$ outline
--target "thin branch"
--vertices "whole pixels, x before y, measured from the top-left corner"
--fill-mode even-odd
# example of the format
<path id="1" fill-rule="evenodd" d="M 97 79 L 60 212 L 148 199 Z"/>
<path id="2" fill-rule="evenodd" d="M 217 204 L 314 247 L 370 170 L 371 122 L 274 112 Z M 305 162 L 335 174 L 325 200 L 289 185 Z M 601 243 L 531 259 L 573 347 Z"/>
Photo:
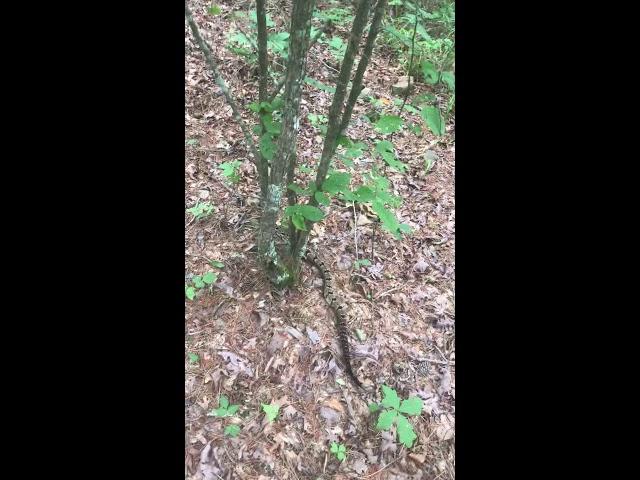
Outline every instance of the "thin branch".
<path id="1" fill-rule="evenodd" d="M 185 15 L 194 37 L 205 57 L 207 63 L 215 78 L 216 83 L 223 93 L 232 110 L 233 116 L 238 123 L 244 135 L 250 150 L 254 158 L 254 162 L 258 169 L 260 186 L 262 193 L 266 192 L 268 171 L 266 163 L 262 158 L 257 149 L 251 134 L 246 124 L 242 118 L 237 104 L 231 95 L 227 86 L 219 72 L 217 65 L 212 55 L 210 47 L 202 37 L 198 27 L 186 2 L 185 3 Z"/>
<path id="2" fill-rule="evenodd" d="M 362 82 L 365 72 L 370 60 L 377 36 L 380 30 L 380 25 L 385 12 L 387 0 L 379 0 L 374 11 L 374 15 L 369 30 L 366 41 L 356 72 L 352 85 L 347 104 L 341 120 L 340 129 L 341 135 L 347 127 L 349 123 L 354 106 L 363 88 Z"/>
<path id="3" fill-rule="evenodd" d="M 267 34 L 266 19 L 265 0 L 256 0 L 256 10 L 258 33 L 258 50 L 259 72 L 260 77 L 259 82 L 259 102 L 265 101 L 267 96 L 267 82 L 268 74 L 267 51 Z"/>
<path id="4" fill-rule="evenodd" d="M 331 26 L 331 22 L 329 21 L 324 24 L 322 28 L 318 31 L 311 37 L 307 51 L 309 51 L 324 33 L 329 30 Z M 272 102 L 278 94 L 279 94 L 285 83 L 286 75 L 283 75 L 276 85 L 273 94 L 268 98 L 267 102 Z"/>
<path id="5" fill-rule="evenodd" d="M 410 60 L 408 68 L 407 77 L 407 89 L 405 93 L 402 105 L 400 109 L 400 113 L 402 113 L 408 97 L 411 87 L 411 73 L 413 66 L 414 55 L 415 45 L 415 38 L 417 29 L 418 21 L 418 5 L 415 6 L 416 10 L 415 15 L 414 28 L 412 37 L 411 52 Z"/>

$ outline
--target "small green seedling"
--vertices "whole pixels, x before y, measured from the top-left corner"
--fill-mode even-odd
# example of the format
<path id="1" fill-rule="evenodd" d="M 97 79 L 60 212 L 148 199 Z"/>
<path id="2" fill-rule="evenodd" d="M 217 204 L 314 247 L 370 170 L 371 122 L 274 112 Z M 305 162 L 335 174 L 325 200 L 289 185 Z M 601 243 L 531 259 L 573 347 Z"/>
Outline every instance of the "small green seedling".
<path id="1" fill-rule="evenodd" d="M 274 422 L 278 415 L 280 406 L 276 404 L 261 404 L 262 408 L 266 415 L 266 417 L 270 423 Z"/>
<path id="2" fill-rule="evenodd" d="M 226 418 L 231 417 L 236 414 L 239 408 L 237 404 L 230 405 L 229 398 L 225 395 L 220 395 L 218 402 L 219 406 L 207 413 L 207 416 L 222 418 Z M 224 435 L 231 437 L 237 437 L 241 429 L 239 425 L 233 424 L 228 424 L 224 430 Z"/>
<path id="3" fill-rule="evenodd" d="M 204 288 L 208 285 L 212 285 L 216 281 L 218 277 L 217 273 L 211 271 L 201 276 L 197 275 L 192 278 L 193 286 L 189 286 L 188 284 L 185 284 L 185 294 L 188 299 L 192 300 L 195 298 L 197 290 Z"/>
<path id="4" fill-rule="evenodd" d="M 340 462 L 344 461 L 346 457 L 346 446 L 341 443 L 332 442 L 330 449 L 331 453 L 333 453 Z"/>
<path id="5" fill-rule="evenodd" d="M 195 206 L 190 208 L 186 210 L 187 213 L 191 213 L 195 218 L 195 220 L 199 220 L 205 218 L 213 213 L 213 205 L 209 202 L 205 202 L 201 203 L 198 201 Z"/>
<path id="6" fill-rule="evenodd" d="M 199 362 L 200 358 L 198 354 L 190 352 L 188 355 L 189 363 L 192 364 L 196 364 Z"/>
<path id="7" fill-rule="evenodd" d="M 240 177 L 238 174 L 238 167 L 242 164 L 238 159 L 234 161 L 221 163 L 219 167 L 222 171 L 222 175 L 226 178 L 232 183 L 236 183 L 240 181 Z"/>
<path id="8" fill-rule="evenodd" d="M 231 424 L 226 427 L 223 433 L 227 436 L 233 437 L 237 437 L 240 431 L 240 426 L 239 426 L 235 424 Z"/>
<path id="9" fill-rule="evenodd" d="M 376 427 L 379 430 L 389 430 L 395 422 L 399 441 L 408 448 L 412 447 L 413 443 L 417 437 L 410 422 L 403 414 L 414 416 L 420 415 L 422 408 L 422 400 L 417 397 L 410 397 L 401 402 L 395 390 L 383 384 L 382 389 L 384 397 L 380 404 L 373 403 L 369 404 L 369 410 L 372 414 L 380 411 Z"/>
<path id="10" fill-rule="evenodd" d="M 237 411 L 239 409 L 239 405 L 235 404 L 230 406 L 228 397 L 225 395 L 221 395 L 218 402 L 220 406 L 216 409 L 214 409 L 207 413 L 208 416 L 219 417 L 230 417 L 234 415 Z"/>
<path id="11" fill-rule="evenodd" d="M 357 269 L 358 269 L 363 266 L 369 266 L 371 265 L 371 261 L 368 259 L 361 259 L 354 262 L 354 268 Z"/>

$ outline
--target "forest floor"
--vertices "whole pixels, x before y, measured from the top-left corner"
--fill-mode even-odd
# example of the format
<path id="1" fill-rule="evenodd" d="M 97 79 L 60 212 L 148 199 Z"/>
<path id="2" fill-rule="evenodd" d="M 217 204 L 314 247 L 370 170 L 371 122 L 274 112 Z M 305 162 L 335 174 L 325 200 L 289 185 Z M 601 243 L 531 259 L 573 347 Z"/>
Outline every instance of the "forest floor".
<path id="1" fill-rule="evenodd" d="M 212 214 L 199 220 L 185 213 L 185 280 L 214 270 L 219 276 L 210 288 L 202 288 L 193 300 L 185 300 L 185 479 L 301 479 L 305 478 L 454 479 L 455 349 L 454 302 L 455 263 L 454 142 L 452 124 L 448 125 L 446 135 L 436 138 L 425 126 L 419 135 L 405 128 L 392 136 L 398 158 L 409 166 L 404 174 L 388 170 L 386 174 L 403 203 L 395 212 L 399 220 L 410 225 L 414 232 L 397 240 L 380 228 L 365 211 L 334 201 L 310 237 L 334 275 L 336 287 L 346 301 L 351 319 L 350 332 L 360 331 L 365 335 L 351 337 L 355 373 L 372 391 L 365 394 L 355 388 L 343 371 L 332 314 L 322 295 L 322 285 L 318 272 L 304 264 L 299 286 L 280 292 L 273 290 L 259 266 L 254 250 L 259 213 L 257 175 L 240 129 L 212 78 L 185 22 L 185 48 L 186 114 L 185 209 L 206 201 L 213 205 Z M 219 15 L 206 14 L 210 3 L 198 0 L 188 2 L 204 37 L 212 46 L 223 76 L 243 110 L 244 118 L 251 127 L 257 120 L 245 105 L 257 99 L 257 69 L 225 48 L 227 33 L 249 27 L 231 13 L 254 6 L 254 2 L 221 1 Z M 409 417 L 418 438 L 409 450 L 399 442 L 394 431 L 376 431 L 377 414 L 369 413 L 368 403 L 380 401 L 380 385 L 392 386 L 402 399 L 416 395 L 424 401 L 421 415 Z M 314 167 L 322 149 L 319 129 L 308 121 L 308 113 L 327 115 L 332 95 L 305 83 L 298 141 L 299 162 Z M 386 113 L 399 114 L 390 88 L 403 73 L 394 55 L 379 42 L 365 77 L 365 85 Z M 325 43 L 315 43 L 308 57 L 307 75 L 328 85 L 335 85 L 337 63 Z M 372 104 L 361 96 L 357 104 L 347 133 L 351 139 L 368 142 L 380 137 L 364 117 Z M 268 12 L 283 32 L 290 3 L 267 1 Z M 206 414 L 217 408 L 220 394 L 240 406 L 233 417 L 220 418 Z M 219 168 L 221 162 L 240 161 L 239 183 L 231 184 Z M 370 152 L 355 160 L 353 182 L 373 164 Z M 333 441 L 346 445 L 347 458 L 340 463 L 329 449 Z M 279 415 L 272 424 L 266 419 L 261 404 L 279 405 Z M 404 111 L 402 119 L 424 125 L 419 115 Z M 425 153 L 436 160 L 429 172 L 425 172 Z M 224 435 L 228 425 L 240 426 L 237 436 Z M 370 258 L 371 265 L 354 268 L 355 259 Z M 430 86 L 417 84 L 412 96 L 429 90 Z M 371 238 L 375 228 L 375 256 L 371 258 Z M 332 33 L 346 38 L 346 27 Z"/>

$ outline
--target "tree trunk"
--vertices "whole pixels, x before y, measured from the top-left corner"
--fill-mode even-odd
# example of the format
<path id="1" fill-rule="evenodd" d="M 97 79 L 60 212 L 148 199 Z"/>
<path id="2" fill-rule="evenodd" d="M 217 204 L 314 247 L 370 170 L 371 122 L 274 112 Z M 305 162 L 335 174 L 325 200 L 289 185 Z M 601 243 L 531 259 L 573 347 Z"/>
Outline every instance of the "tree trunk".
<path id="1" fill-rule="evenodd" d="M 266 267 L 269 278 L 276 286 L 281 287 L 291 283 L 295 280 L 289 261 L 283 261 L 281 254 L 277 251 L 274 236 L 278 215 L 285 188 L 285 173 L 295 168 L 296 150 L 296 139 L 299 126 L 299 109 L 306 64 L 306 56 L 308 47 L 312 12 L 316 0 L 296 0 L 293 4 L 291 20 L 290 36 L 284 95 L 284 108 L 282 114 L 282 128 L 277 145 L 277 153 L 272 162 L 266 196 L 260 226 L 260 233 L 258 245 L 259 252 Z"/>

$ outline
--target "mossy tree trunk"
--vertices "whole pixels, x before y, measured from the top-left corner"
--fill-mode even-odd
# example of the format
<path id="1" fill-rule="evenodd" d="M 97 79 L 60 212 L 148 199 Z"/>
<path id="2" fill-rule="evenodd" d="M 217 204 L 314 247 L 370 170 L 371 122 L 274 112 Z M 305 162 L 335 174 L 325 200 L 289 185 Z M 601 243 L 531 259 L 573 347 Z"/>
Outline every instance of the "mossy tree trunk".
<path id="1" fill-rule="evenodd" d="M 276 154 L 271 163 L 266 196 L 263 207 L 258 246 L 260 255 L 266 267 L 270 280 L 277 286 L 281 287 L 292 283 L 295 279 L 290 263 L 276 248 L 275 235 L 276 224 L 286 186 L 286 173 L 295 171 L 296 151 L 296 141 L 300 123 L 299 112 L 303 81 L 306 71 L 306 59 L 309 42 L 312 13 L 316 0 L 295 0 L 293 4 L 290 32 L 287 67 L 284 87 L 281 132 L 277 143 Z"/>

